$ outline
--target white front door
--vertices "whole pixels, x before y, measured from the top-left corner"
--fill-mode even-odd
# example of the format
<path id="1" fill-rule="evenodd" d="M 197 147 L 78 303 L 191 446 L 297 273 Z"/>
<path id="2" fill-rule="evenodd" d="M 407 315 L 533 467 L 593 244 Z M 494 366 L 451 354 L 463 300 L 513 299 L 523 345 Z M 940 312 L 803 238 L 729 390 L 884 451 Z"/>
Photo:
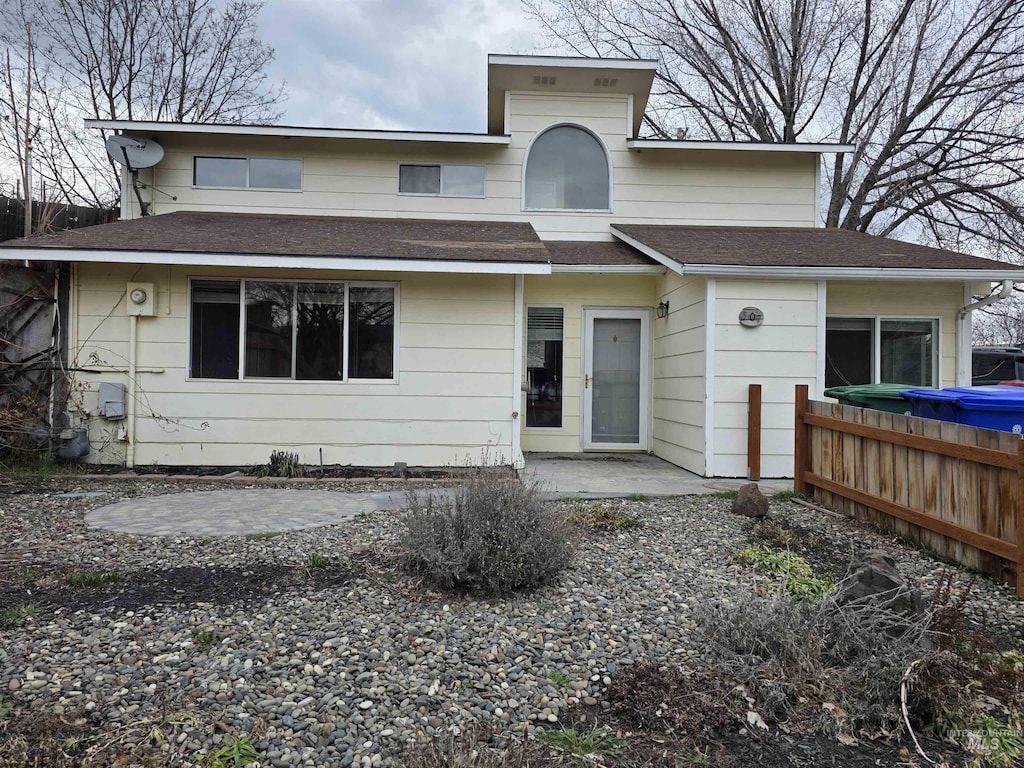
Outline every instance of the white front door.
<path id="1" fill-rule="evenodd" d="M 588 449 L 621 450 L 646 450 L 648 446 L 650 375 L 650 311 L 645 309 L 583 308 L 583 448 Z"/>

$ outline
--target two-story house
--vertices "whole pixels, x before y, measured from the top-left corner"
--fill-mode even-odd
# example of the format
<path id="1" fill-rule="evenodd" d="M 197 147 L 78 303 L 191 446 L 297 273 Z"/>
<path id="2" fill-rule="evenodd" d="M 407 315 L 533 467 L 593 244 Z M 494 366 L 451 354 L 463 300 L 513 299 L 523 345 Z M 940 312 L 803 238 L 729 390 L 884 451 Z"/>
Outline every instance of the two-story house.
<path id="1" fill-rule="evenodd" d="M 652 61 L 496 55 L 488 60 L 487 133 L 446 133 L 241 125 L 90 121 L 91 127 L 154 140 L 164 151 L 159 163 L 123 177 L 121 222 L 8 243 L 5 258 L 69 262 L 68 355 L 85 389 L 72 416 L 88 423 L 94 448 L 88 460 L 139 465 L 262 464 L 273 449 L 294 450 L 305 461 L 370 466 L 440 466 L 482 459 L 522 461 L 523 451 L 647 451 L 704 476 L 745 476 L 747 384 L 763 384 L 763 475 L 791 475 L 794 385 L 894 382 L 923 386 L 970 384 L 971 299 L 1000 281 L 1024 281 L 1024 270 L 981 258 L 851 232 L 818 228 L 821 155 L 853 148 L 826 144 L 774 144 L 642 139 L 638 135 L 657 63 Z M 125 385 L 124 413 L 99 396 L 100 383 Z"/>

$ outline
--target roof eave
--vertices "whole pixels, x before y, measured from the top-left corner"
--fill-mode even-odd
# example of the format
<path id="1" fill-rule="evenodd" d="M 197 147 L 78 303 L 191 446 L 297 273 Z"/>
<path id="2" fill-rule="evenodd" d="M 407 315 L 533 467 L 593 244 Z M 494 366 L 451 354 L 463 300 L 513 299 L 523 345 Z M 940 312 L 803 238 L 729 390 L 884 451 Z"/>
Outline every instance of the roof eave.
<path id="1" fill-rule="evenodd" d="M 544 262 L 467 261 L 463 260 L 317 256 L 297 256 L 282 254 L 239 254 L 178 251 L 153 251 L 40 247 L 1 247 L 0 260 L 50 262 L 115 263 L 268 268 L 314 269 L 359 271 L 539 275 L 552 274 L 551 264 Z"/>
<path id="2" fill-rule="evenodd" d="M 918 268 L 803 266 L 755 266 L 732 264 L 684 264 L 678 264 L 680 274 L 697 276 L 819 280 L 867 280 L 940 282 L 963 281 L 1003 281 L 1024 282 L 1024 270 L 1016 269 L 983 268 L 975 269 L 922 267 Z"/>
<path id="3" fill-rule="evenodd" d="M 497 134 L 457 133 L 346 129 L 288 126 L 251 126 L 243 125 L 107 120 L 86 119 L 84 123 L 87 129 L 119 130 L 152 133 L 177 133 L 217 135 L 273 136 L 287 138 L 313 138 L 444 143 L 462 144 L 508 145 L 512 142 L 510 136 Z"/>
<path id="4" fill-rule="evenodd" d="M 659 149 L 743 151 L 836 154 L 851 152 L 855 150 L 855 146 L 850 144 L 826 143 L 805 143 L 742 142 L 687 140 L 633 139 L 628 139 L 626 147 L 630 149 Z"/>

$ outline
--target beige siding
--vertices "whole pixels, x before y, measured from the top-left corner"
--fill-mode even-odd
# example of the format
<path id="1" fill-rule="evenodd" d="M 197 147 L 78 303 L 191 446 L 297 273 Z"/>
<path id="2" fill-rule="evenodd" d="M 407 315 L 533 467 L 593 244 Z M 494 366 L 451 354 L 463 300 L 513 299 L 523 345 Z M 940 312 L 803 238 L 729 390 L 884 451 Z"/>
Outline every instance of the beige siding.
<path id="1" fill-rule="evenodd" d="M 938 318 L 940 325 L 939 356 L 939 380 L 943 386 L 955 386 L 957 313 L 964 300 L 962 283 L 940 283 L 856 282 L 834 281 L 827 285 L 827 314 L 832 315 L 898 317 L 929 319 Z"/>
<path id="2" fill-rule="evenodd" d="M 715 283 L 714 424 L 713 442 L 714 446 L 713 475 L 727 477 L 747 476 L 747 438 L 748 384 L 762 384 L 762 477 L 790 477 L 792 472 L 794 389 L 797 384 L 815 386 L 818 363 L 816 336 L 818 311 L 816 282 L 717 279 Z M 764 323 L 756 328 L 740 327 L 738 320 L 740 310 L 751 305 L 764 310 Z"/>
<path id="3" fill-rule="evenodd" d="M 531 221 L 543 239 L 610 239 L 608 225 L 613 222 L 812 226 L 815 219 L 815 155 L 806 154 L 663 150 L 627 150 L 628 103 L 625 96 L 514 93 L 511 98 L 511 145 L 463 145 L 417 142 L 162 134 L 160 140 L 167 154 L 155 169 L 141 171 L 140 179 L 162 191 L 143 189 L 143 195 L 157 215 L 179 209 L 249 212 Z M 522 166 L 530 141 L 547 126 L 564 121 L 580 123 L 598 134 L 608 149 L 613 163 L 612 213 L 532 212 L 522 210 Z M 202 189 L 192 187 L 192 159 L 194 155 L 297 157 L 304 159 L 302 192 Z M 399 162 L 478 163 L 486 166 L 486 197 L 468 198 L 398 195 L 398 166 Z M 128 201 L 130 218 L 139 215 L 133 194 Z"/>
<path id="4" fill-rule="evenodd" d="M 582 307 L 634 307 L 651 308 L 655 303 L 655 277 L 596 275 L 553 275 L 549 276 L 526 276 L 524 286 L 525 304 L 560 306 L 564 308 L 563 387 L 563 425 L 561 429 L 528 429 L 523 419 L 522 451 L 545 452 L 576 452 L 581 450 L 582 332 Z"/>
<path id="5" fill-rule="evenodd" d="M 674 273 L 669 273 L 657 281 L 658 302 L 669 302 L 669 313 L 666 319 L 654 319 L 653 390 L 653 451 L 658 456 L 699 474 L 704 474 L 704 444 L 706 281 L 702 278 L 682 277 Z"/>
<path id="6" fill-rule="evenodd" d="M 77 366 L 94 369 L 127 368 L 129 322 L 124 310 L 123 287 L 129 279 L 157 283 L 157 315 L 138 320 L 138 411 L 136 464 L 263 464 L 274 448 L 297 451 L 304 462 L 316 463 L 322 446 L 326 463 L 385 466 L 401 460 L 411 465 L 442 466 L 479 458 L 484 449 L 493 457 L 511 458 L 514 277 L 508 276 L 357 274 L 276 270 L 241 271 L 227 269 L 77 264 L 74 304 L 77 321 L 72 331 L 72 358 Z M 187 276 L 379 280 L 400 283 L 399 374 L 398 383 L 188 381 Z M 88 460 L 120 463 L 124 458 L 123 422 L 109 422 L 95 414 L 98 381 L 128 381 L 125 372 L 80 373 L 80 406 L 89 414 L 94 451 Z"/>

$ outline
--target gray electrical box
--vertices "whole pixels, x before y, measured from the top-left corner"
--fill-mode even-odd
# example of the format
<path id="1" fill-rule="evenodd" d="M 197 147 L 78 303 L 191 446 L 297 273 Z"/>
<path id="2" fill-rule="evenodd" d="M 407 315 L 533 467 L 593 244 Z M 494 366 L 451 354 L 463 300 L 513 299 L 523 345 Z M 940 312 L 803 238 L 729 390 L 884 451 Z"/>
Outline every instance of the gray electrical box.
<path id="1" fill-rule="evenodd" d="M 121 420 L 125 418 L 126 388 L 125 384 L 101 382 L 99 386 L 98 409 L 99 415 L 109 420 Z"/>

